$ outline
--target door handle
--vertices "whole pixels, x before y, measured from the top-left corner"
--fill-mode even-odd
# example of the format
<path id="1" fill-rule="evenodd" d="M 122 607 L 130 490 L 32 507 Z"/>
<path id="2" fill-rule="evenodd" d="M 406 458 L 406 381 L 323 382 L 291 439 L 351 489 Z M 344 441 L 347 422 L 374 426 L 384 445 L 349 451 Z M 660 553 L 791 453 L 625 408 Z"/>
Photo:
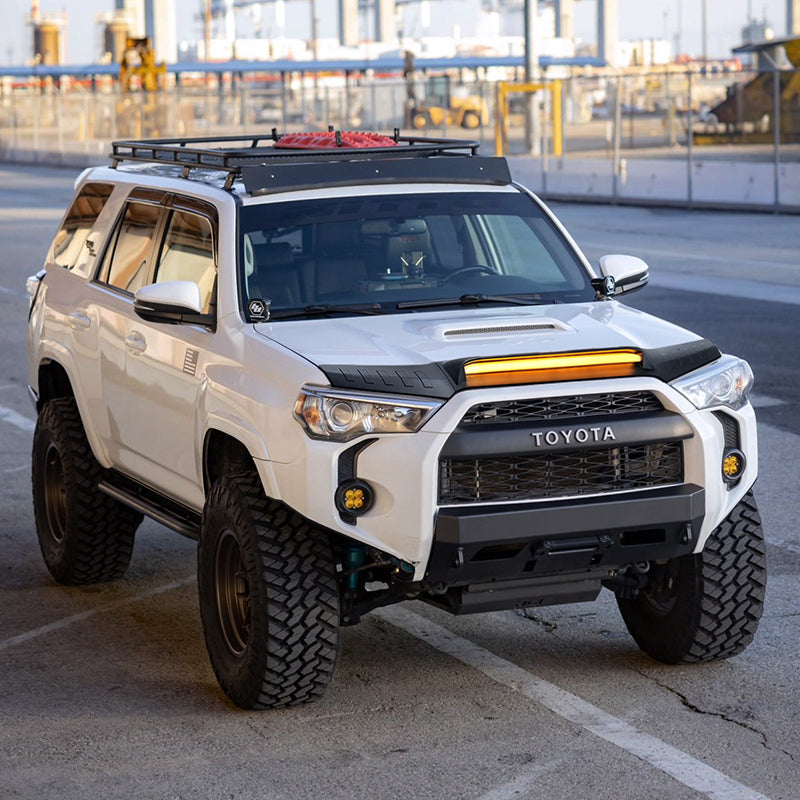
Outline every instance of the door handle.
<path id="1" fill-rule="evenodd" d="M 131 331 L 126 338 L 126 344 L 128 349 L 134 356 L 145 352 L 147 345 L 146 341 L 142 335 L 135 331 Z"/>
<path id="2" fill-rule="evenodd" d="M 84 311 L 73 311 L 68 316 L 70 327 L 74 330 L 87 330 L 91 325 L 91 319 Z"/>

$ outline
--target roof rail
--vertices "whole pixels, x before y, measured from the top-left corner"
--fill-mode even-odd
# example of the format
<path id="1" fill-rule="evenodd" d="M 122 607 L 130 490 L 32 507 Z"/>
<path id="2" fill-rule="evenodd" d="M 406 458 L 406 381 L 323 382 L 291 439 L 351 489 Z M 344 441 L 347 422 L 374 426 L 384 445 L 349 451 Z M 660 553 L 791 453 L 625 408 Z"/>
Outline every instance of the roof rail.
<path id="1" fill-rule="evenodd" d="M 327 149 L 281 149 L 274 146 L 284 135 L 274 129 L 266 135 L 152 139 L 144 140 L 124 140 L 112 142 L 110 156 L 113 169 L 121 162 L 128 161 L 162 164 L 181 167 L 184 177 L 189 177 L 192 170 L 198 169 L 219 171 L 227 173 L 225 188 L 229 190 L 236 178 L 242 175 L 242 167 L 281 163 L 351 161 L 370 161 L 378 159 L 423 158 L 434 156 L 461 155 L 475 156 L 479 147 L 479 141 L 409 136 L 400 136 L 397 128 L 392 137 L 394 144 L 390 147 L 353 148 L 338 146 Z M 341 137 L 337 134 L 335 141 L 340 143 Z"/>

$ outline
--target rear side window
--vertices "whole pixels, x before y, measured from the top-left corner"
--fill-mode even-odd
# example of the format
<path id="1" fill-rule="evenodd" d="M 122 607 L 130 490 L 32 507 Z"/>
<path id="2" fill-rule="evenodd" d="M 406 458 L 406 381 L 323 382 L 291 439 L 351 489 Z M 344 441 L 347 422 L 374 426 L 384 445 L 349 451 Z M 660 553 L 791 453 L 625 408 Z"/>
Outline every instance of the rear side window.
<path id="1" fill-rule="evenodd" d="M 89 236 L 113 189 L 113 185 L 100 183 L 86 183 L 74 199 L 64 220 L 52 243 L 48 261 L 70 270 L 83 265 L 89 257 L 96 255 L 94 251 L 97 243 L 90 240 Z"/>
<path id="2" fill-rule="evenodd" d="M 110 263 L 105 270 L 105 283 L 132 294 L 147 283 L 154 238 L 162 207 L 141 202 L 127 202 L 124 214 L 118 226 L 114 240 L 109 247 Z"/>

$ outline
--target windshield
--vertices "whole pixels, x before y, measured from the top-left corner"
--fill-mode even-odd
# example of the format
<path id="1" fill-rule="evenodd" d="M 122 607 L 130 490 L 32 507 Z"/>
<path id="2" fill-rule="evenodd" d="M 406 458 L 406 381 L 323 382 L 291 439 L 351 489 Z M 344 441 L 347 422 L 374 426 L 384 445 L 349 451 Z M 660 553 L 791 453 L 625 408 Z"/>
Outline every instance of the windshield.
<path id="1" fill-rule="evenodd" d="M 594 299 L 588 276 L 573 249 L 531 198 L 521 192 L 495 193 L 475 191 L 348 197 L 241 206 L 240 282 L 245 308 L 251 319 L 263 319 L 266 308 L 277 318 L 292 318 L 291 310 L 313 313 L 357 313 L 360 306 L 378 313 L 407 313 L 451 304 L 521 302 L 541 303 L 586 301 Z"/>

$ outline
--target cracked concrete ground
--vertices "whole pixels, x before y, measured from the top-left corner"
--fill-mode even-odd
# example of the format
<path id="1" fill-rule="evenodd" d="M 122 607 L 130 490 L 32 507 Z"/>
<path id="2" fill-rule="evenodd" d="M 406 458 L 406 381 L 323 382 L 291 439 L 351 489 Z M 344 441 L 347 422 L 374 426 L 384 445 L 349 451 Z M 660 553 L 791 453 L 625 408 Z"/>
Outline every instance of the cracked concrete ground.
<path id="1" fill-rule="evenodd" d="M 678 689 L 644 670 L 639 670 L 639 674 L 653 681 L 662 688 L 676 696 L 684 707 L 694 713 L 716 717 L 728 723 L 740 726 L 744 729 L 756 734 L 761 739 L 761 743 L 765 749 L 770 750 L 775 749 L 787 756 L 794 762 L 795 754 L 780 747 L 774 747 L 770 744 L 767 734 L 752 724 L 733 715 L 746 715 L 754 720 L 755 716 L 751 711 L 733 706 L 729 706 L 724 710 L 713 710 L 700 708 Z"/>

